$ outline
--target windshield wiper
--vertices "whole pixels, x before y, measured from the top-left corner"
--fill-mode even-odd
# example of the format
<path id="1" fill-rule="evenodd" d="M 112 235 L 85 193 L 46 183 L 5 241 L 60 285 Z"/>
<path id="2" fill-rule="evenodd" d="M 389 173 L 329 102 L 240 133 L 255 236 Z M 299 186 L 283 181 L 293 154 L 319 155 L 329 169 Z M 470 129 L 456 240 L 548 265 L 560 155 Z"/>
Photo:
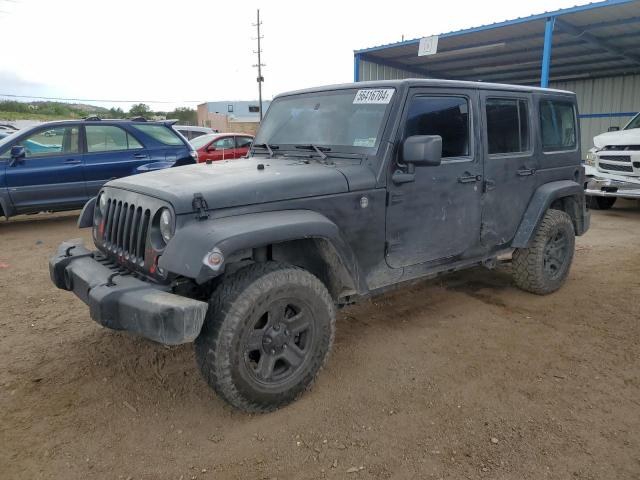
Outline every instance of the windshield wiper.
<path id="1" fill-rule="evenodd" d="M 279 149 L 279 146 L 277 145 L 266 143 L 262 143 L 264 144 L 253 144 L 253 148 L 262 148 L 267 150 L 269 154 L 270 159 L 274 156 L 274 151 L 272 150 Z"/>
<path id="2" fill-rule="evenodd" d="M 304 145 L 295 145 L 295 148 L 298 149 L 310 150 L 314 150 L 318 153 L 322 160 L 327 160 L 327 155 L 323 152 L 327 151 L 331 151 L 331 148 L 327 147 L 323 147 L 317 146 L 313 144 L 308 144 Z"/>

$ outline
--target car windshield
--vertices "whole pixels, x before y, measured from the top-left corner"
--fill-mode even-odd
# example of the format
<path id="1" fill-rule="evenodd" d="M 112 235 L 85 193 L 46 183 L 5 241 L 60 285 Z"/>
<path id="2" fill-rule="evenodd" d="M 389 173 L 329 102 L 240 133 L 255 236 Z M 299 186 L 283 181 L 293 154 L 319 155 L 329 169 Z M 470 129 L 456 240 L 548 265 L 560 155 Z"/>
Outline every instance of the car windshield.
<path id="1" fill-rule="evenodd" d="M 212 134 L 206 134 L 208 135 L 203 135 L 192 139 L 191 141 L 190 139 L 190 144 L 196 149 L 200 148 L 216 138 L 216 135 Z"/>
<path id="2" fill-rule="evenodd" d="M 639 113 L 630 121 L 624 129 L 627 130 L 640 128 L 640 113 Z"/>
<path id="3" fill-rule="evenodd" d="M 8 133 L 8 135 L 4 137 L 0 138 L 0 150 L 2 150 L 4 146 L 11 142 L 18 132 L 10 131 L 3 131 L 3 133 Z"/>
<path id="4" fill-rule="evenodd" d="M 342 151 L 358 153 L 372 153 L 378 146 L 388 108 L 395 90 L 391 88 L 377 88 L 338 90 L 281 97 L 273 101 L 254 141 L 254 145 L 310 145 L 327 147 L 334 151 Z"/>

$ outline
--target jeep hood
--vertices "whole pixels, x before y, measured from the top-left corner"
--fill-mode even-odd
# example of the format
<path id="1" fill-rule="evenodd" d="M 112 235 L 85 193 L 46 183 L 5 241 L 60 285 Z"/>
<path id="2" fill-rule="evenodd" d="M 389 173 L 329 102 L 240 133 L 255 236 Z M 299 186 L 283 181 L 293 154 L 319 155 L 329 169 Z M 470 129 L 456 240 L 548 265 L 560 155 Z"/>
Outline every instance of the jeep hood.
<path id="1" fill-rule="evenodd" d="M 603 133 L 594 137 L 594 146 L 599 149 L 603 148 L 608 145 L 612 145 L 616 146 L 623 145 L 640 145 L 640 129 L 636 128 L 635 129 L 623 130 Z"/>
<path id="2" fill-rule="evenodd" d="M 117 179 L 109 182 L 108 186 L 127 190 L 162 199 L 171 203 L 177 214 L 192 212 L 194 194 L 200 193 L 206 201 L 209 209 L 215 209 L 345 192 L 349 190 L 346 176 L 335 167 L 322 164 L 313 160 L 309 163 L 294 159 L 249 158 L 236 160 L 197 164 L 171 168 Z M 259 164 L 264 165 L 264 169 L 258 169 Z"/>

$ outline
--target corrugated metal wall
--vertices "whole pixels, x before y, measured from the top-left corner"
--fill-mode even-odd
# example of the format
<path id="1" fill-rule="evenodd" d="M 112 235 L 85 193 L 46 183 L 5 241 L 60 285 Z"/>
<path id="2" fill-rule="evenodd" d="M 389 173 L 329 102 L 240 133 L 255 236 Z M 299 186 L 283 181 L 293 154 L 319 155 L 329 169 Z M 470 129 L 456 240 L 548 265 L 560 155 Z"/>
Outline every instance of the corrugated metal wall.
<path id="1" fill-rule="evenodd" d="M 617 126 L 622 127 L 631 119 L 632 115 L 640 111 L 640 75 L 628 75 L 624 76 L 610 77 L 562 82 L 552 82 L 550 87 L 572 91 L 577 94 L 579 107 L 583 157 L 593 145 L 593 137 L 608 130 L 609 126 Z"/>
<path id="2" fill-rule="evenodd" d="M 610 126 L 623 126 L 631 119 L 632 115 L 640 111 L 640 75 L 622 76 L 560 82 L 552 82 L 549 87 L 572 91 L 577 94 L 579 106 L 581 130 L 581 144 L 583 155 L 593 146 L 593 137 L 608 130 Z M 410 72 L 361 60 L 359 68 L 359 77 L 361 81 L 413 78 L 424 78 Z"/>
<path id="3" fill-rule="evenodd" d="M 381 65 L 361 59 L 359 69 L 359 77 L 360 81 L 386 80 L 412 78 L 425 78 L 424 76 L 420 76 L 414 73 L 409 72 L 391 67 Z"/>

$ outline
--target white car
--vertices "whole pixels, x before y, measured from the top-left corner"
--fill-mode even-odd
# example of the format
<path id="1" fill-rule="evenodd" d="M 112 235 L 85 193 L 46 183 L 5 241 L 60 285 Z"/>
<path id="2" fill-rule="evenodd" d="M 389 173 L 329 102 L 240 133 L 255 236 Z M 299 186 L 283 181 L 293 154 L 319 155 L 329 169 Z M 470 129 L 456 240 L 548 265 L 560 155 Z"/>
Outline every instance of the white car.
<path id="1" fill-rule="evenodd" d="M 600 209 L 607 209 L 612 207 L 617 198 L 640 199 L 640 112 L 621 130 L 611 131 L 594 137 L 594 147 L 587 152 L 585 169 L 586 181 L 586 193 L 591 208 Z"/>
<path id="2" fill-rule="evenodd" d="M 200 136 L 208 134 L 217 133 L 217 130 L 212 129 L 207 127 L 191 126 L 181 125 L 174 125 L 174 129 L 184 136 L 189 141 Z"/>

